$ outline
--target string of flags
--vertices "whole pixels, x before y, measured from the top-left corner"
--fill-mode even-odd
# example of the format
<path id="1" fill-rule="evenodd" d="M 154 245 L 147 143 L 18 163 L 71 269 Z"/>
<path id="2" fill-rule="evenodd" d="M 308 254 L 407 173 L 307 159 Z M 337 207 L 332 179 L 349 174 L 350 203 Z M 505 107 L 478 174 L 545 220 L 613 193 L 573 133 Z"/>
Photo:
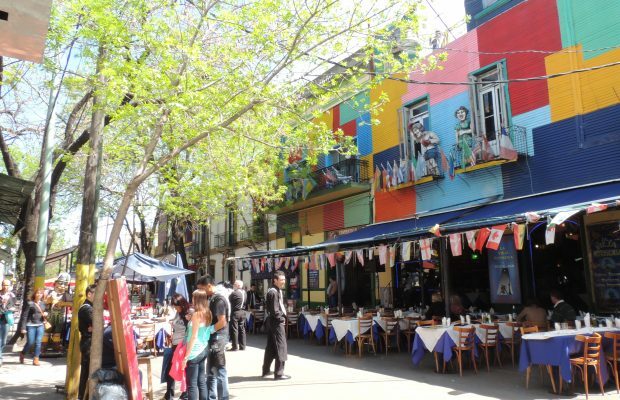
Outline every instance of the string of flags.
<path id="1" fill-rule="evenodd" d="M 383 244 L 366 248 L 347 250 L 336 252 L 326 252 L 316 251 L 306 255 L 234 259 L 238 270 L 252 270 L 257 273 L 283 269 L 294 271 L 301 268 L 312 270 L 322 270 L 336 267 L 337 262 L 352 263 L 363 268 L 377 256 L 379 264 L 391 267 L 395 266 L 398 254 L 402 262 L 413 260 L 412 253 L 425 262 L 431 261 L 433 254 L 433 242 L 438 237 L 442 237 L 440 224 L 436 224 L 428 230 L 436 237 L 401 242 L 389 245 Z M 485 248 L 498 251 L 503 235 L 507 230 L 512 232 L 515 250 L 522 250 L 527 232 L 526 224 L 539 222 L 544 218 L 535 212 L 526 212 L 524 224 L 515 222 L 461 232 L 448 234 L 450 249 L 453 256 L 461 256 L 464 244 L 468 246 L 471 250 L 480 252 Z M 556 227 L 584 209 L 572 209 L 559 212 L 552 217 L 547 215 L 545 238 L 546 244 L 554 244 Z M 609 208 L 607 204 L 594 203 L 584 208 L 587 214 L 603 211 Z M 620 200 L 616 200 L 615 206 L 620 208 Z"/>

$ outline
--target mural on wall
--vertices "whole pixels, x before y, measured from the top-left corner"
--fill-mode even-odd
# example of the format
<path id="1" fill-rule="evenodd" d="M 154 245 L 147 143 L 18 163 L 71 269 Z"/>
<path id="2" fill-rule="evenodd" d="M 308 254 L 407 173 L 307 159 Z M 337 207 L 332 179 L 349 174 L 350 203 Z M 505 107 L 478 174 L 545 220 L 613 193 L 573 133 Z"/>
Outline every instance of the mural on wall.
<path id="1" fill-rule="evenodd" d="M 414 122 L 409 124 L 408 135 L 410 136 L 411 150 L 410 154 L 413 158 L 416 166 L 416 180 L 422 177 L 432 176 L 435 177 L 443 177 L 442 160 L 442 153 L 439 146 L 440 140 L 437 134 L 431 131 L 425 130 L 424 125 L 420 122 Z"/>

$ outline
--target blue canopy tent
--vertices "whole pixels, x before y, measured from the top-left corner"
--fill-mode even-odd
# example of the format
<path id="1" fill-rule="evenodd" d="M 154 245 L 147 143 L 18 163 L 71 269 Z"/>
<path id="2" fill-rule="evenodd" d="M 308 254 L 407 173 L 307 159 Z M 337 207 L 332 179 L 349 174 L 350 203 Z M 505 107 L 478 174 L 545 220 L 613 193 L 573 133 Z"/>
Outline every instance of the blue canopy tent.
<path id="1" fill-rule="evenodd" d="M 123 276 L 131 283 L 136 283 L 165 282 L 177 277 L 195 273 L 193 271 L 184 269 L 173 264 L 150 257 L 140 253 L 134 253 L 128 256 L 116 259 L 113 266 L 112 278 Z M 98 263 L 97 268 L 102 269 L 102 263 Z"/>
<path id="2" fill-rule="evenodd" d="M 189 301 L 191 301 L 188 293 L 187 284 L 184 274 L 193 273 L 193 271 L 185 270 L 181 256 L 177 252 L 175 259 L 175 263 L 174 268 L 183 272 L 184 275 L 179 275 L 158 284 L 157 297 L 159 302 L 162 303 L 166 298 L 170 298 L 176 293 L 178 293 L 185 297 Z"/>

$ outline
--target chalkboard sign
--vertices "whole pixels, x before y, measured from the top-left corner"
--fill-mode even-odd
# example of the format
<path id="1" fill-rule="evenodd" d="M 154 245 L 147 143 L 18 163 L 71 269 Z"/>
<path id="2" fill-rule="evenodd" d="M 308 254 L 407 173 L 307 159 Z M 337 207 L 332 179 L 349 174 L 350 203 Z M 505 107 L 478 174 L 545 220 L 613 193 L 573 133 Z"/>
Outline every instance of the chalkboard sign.
<path id="1" fill-rule="evenodd" d="M 319 270 L 308 270 L 308 288 L 311 289 L 319 289 Z"/>
<path id="2" fill-rule="evenodd" d="M 592 272 L 593 288 L 593 292 L 597 309 L 604 312 L 616 312 L 620 307 L 620 229 L 618 221 L 588 225 L 587 230 L 590 247 L 590 267 Z"/>
<path id="3" fill-rule="evenodd" d="M 504 235 L 497 250 L 488 249 L 488 256 L 491 303 L 512 304 L 521 302 L 520 282 L 517 255 L 514 243 L 513 236 Z"/>

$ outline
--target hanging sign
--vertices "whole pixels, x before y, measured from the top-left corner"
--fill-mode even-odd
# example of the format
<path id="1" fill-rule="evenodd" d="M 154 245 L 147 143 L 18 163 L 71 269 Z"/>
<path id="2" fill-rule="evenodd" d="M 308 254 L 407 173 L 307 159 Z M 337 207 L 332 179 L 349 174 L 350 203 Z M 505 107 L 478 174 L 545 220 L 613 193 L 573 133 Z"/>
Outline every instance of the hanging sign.
<path id="1" fill-rule="evenodd" d="M 489 273 L 491 302 L 502 304 L 513 304 L 521 302 L 521 295 L 517 253 L 514 244 L 513 238 L 509 236 L 503 236 L 497 250 L 487 252 L 488 258 Z"/>

